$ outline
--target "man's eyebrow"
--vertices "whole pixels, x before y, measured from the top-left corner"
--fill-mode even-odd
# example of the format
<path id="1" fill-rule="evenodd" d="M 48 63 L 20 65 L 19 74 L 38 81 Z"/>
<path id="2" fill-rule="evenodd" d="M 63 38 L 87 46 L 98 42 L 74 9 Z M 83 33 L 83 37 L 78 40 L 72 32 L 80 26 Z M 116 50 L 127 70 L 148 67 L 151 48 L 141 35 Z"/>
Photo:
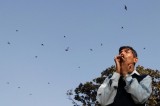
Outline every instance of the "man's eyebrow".
<path id="1" fill-rule="evenodd" d="M 131 49 L 127 48 L 126 49 L 127 51 L 129 50 L 133 51 Z"/>

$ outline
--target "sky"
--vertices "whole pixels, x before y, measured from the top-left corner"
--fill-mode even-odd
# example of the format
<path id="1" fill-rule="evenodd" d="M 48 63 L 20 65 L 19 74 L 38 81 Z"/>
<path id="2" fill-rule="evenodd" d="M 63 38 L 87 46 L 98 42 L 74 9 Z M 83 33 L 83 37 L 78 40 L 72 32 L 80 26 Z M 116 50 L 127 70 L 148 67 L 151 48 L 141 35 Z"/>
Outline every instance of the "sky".
<path id="1" fill-rule="evenodd" d="M 0 102 L 0 106 L 72 106 L 72 102 L 68 100 L 66 94 L 67 90 L 72 89 L 74 90 L 80 83 L 84 83 L 100 76 L 102 71 L 111 66 L 114 65 L 114 56 L 118 55 L 118 50 L 120 46 L 127 45 L 132 46 L 137 51 L 139 60 L 137 64 L 148 68 L 160 70 L 159 62 L 160 56 L 159 42 L 160 38 L 160 12 L 159 14 L 160 6 L 160 0 L 0 0 Z M 123 9 L 126 4 L 127 10 Z"/>

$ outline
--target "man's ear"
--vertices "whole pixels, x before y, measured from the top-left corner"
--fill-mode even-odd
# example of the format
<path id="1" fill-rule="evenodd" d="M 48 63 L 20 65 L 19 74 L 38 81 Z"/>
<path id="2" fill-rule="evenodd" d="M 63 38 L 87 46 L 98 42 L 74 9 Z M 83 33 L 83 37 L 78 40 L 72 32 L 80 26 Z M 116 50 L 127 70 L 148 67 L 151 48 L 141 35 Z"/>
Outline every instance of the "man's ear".
<path id="1" fill-rule="evenodd" d="M 137 63 L 138 62 L 138 58 L 136 56 L 134 59 L 134 63 Z"/>

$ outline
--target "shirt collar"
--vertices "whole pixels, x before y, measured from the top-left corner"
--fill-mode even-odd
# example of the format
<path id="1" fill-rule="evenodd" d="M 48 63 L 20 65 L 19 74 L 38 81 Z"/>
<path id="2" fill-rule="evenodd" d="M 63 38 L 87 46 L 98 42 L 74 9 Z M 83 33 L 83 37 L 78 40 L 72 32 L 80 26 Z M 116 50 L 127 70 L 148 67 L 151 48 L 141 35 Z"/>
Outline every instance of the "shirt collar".
<path id="1" fill-rule="evenodd" d="M 135 69 L 130 75 L 131 75 L 135 74 L 140 75 Z"/>

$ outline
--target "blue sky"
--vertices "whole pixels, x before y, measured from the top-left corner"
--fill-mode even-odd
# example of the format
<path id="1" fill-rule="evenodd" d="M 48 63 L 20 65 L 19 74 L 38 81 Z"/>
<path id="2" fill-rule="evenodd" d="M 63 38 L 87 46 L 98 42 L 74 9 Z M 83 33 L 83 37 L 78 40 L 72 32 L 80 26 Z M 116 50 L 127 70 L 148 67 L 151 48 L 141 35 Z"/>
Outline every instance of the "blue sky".
<path id="1" fill-rule="evenodd" d="M 137 50 L 139 58 L 137 65 L 141 65 L 147 68 L 156 69 L 160 69 L 159 63 L 160 53 L 159 47 L 160 33 L 160 16 L 159 12 L 160 8 L 160 1 L 156 0 L 104 0 L 0 0 L 0 102 L 0 106 L 72 106 L 72 102 L 67 99 L 66 92 L 67 90 L 76 88 L 81 81 L 82 83 L 89 81 L 99 76 L 102 71 L 114 64 L 114 56 L 118 54 L 118 50 L 120 46 L 125 45 L 133 46 Z M 127 12 L 124 8 L 125 4 L 127 7 Z M 69 47 L 68 51 L 64 50 Z"/>

